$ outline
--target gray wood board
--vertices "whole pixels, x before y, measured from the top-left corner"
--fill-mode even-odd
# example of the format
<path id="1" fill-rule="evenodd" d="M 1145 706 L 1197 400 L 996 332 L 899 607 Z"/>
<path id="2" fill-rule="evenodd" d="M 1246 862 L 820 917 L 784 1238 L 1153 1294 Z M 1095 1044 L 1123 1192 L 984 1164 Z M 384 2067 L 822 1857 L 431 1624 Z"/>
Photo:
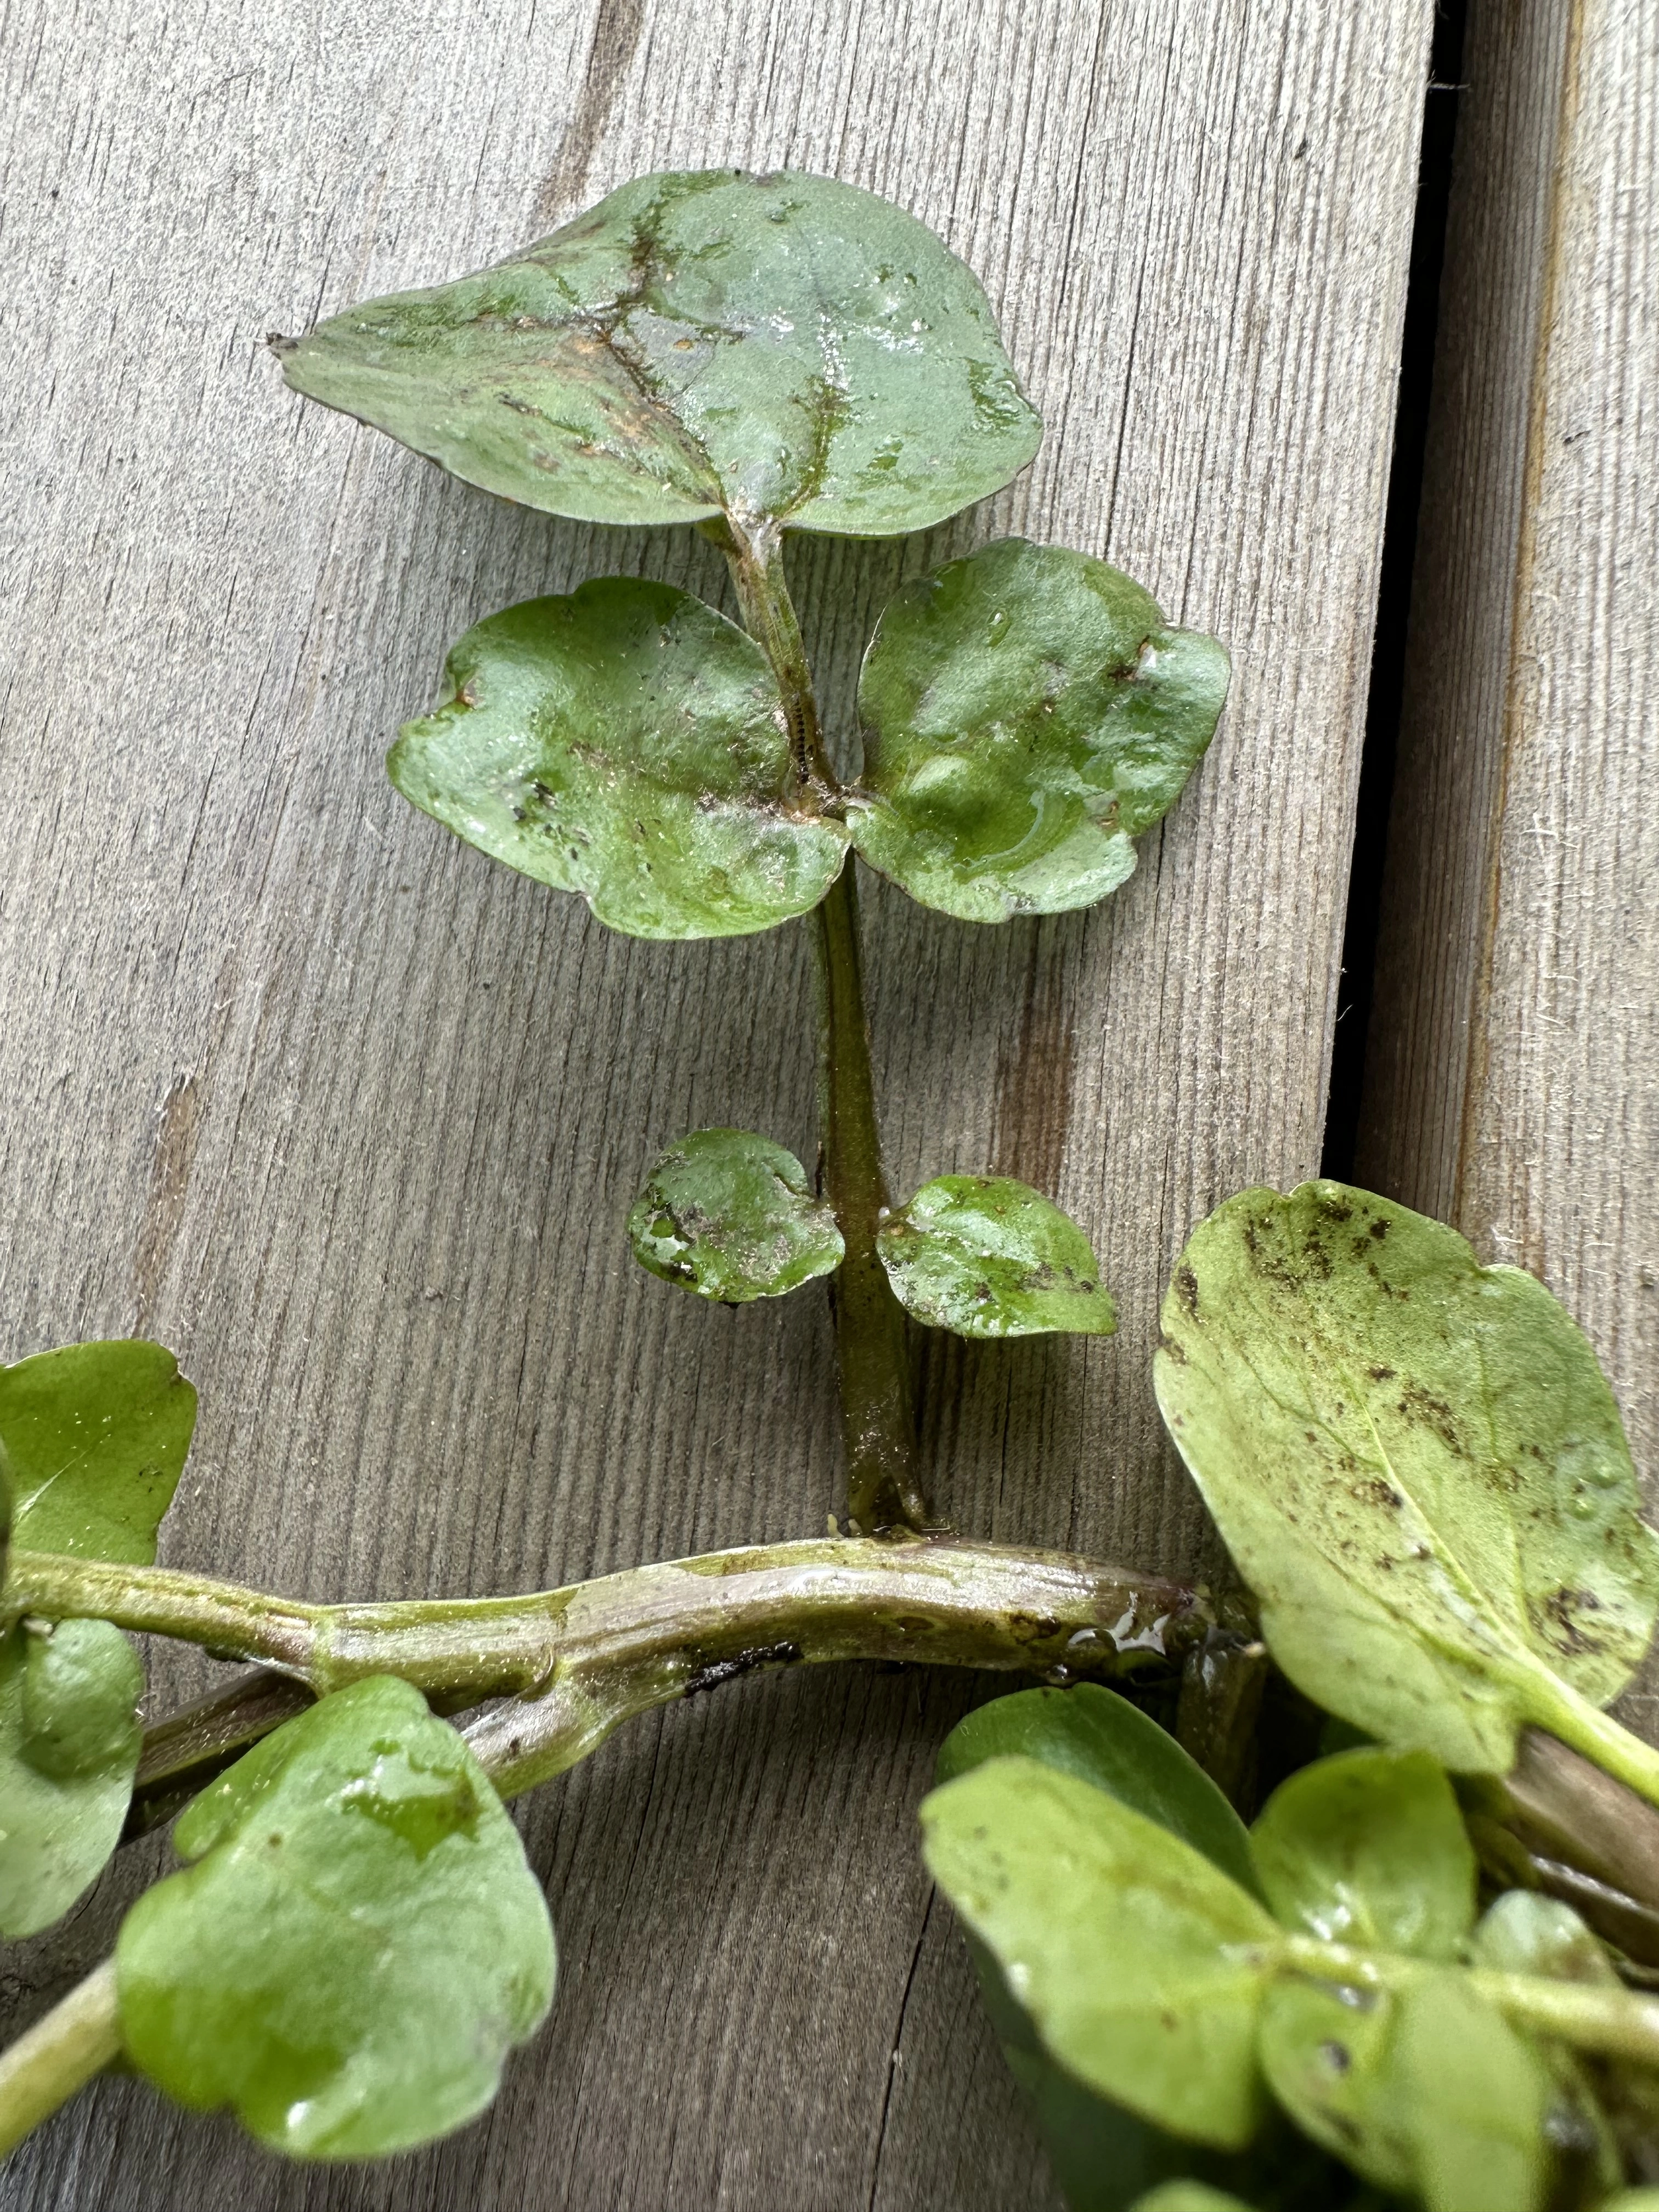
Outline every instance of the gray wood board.
<path id="1" fill-rule="evenodd" d="M 1471 10 L 1388 872 L 1360 1178 L 1460 1225 L 1484 1255 L 1540 1273 L 1587 1330 L 1612 1379 L 1651 1497 L 1659 1477 L 1659 45 L 1643 0 L 1555 0 L 1529 11 L 1480 0 Z M 1633 1716 L 1651 1732 L 1659 1704 L 1642 1697 Z"/>
<path id="2" fill-rule="evenodd" d="M 654 1149 L 700 1121 L 752 1125 L 810 1152 L 811 1082 L 805 933 L 666 949 L 605 936 L 579 906 L 492 867 L 396 801 L 380 763 L 398 720 L 428 702 L 443 648 L 483 612 L 605 569 L 642 569 L 722 593 L 714 556 L 694 539 L 580 530 L 491 503 L 367 433 L 286 397 L 260 340 L 366 295 L 473 267 L 642 169 L 732 161 L 828 170 L 890 194 L 936 225 L 984 276 L 1049 433 L 1030 474 L 993 507 L 918 544 L 801 544 L 792 562 L 833 722 L 844 736 L 858 648 L 896 578 L 1010 527 L 1113 556 L 1234 649 L 1237 690 L 1213 754 L 1121 894 L 1094 915 L 987 931 L 871 897 L 875 1039 L 896 1185 L 988 1163 L 1051 1187 L 1093 1230 L 1124 1320 L 1114 1342 L 927 1351 L 923 1382 L 938 1498 L 962 1528 L 1181 1566 L 1213 1557 L 1155 1423 L 1147 1372 L 1160 1283 L 1193 1221 L 1236 1186 L 1310 1172 L 1320 1147 L 1429 26 L 1429 1 L 1129 0 L 1100 13 L 1065 0 L 563 4 L 392 0 L 374 11 L 48 0 L 11 14 L 7 57 L 8 862 L 0 886 L 5 1352 L 141 1329 L 175 1345 L 204 1394 L 199 1445 L 166 1536 L 167 1557 L 316 1597 L 520 1588 L 732 1541 L 817 1531 L 839 1495 L 823 1299 L 710 1313 L 631 1267 L 619 1218 Z M 636 1726 L 526 1814 L 562 1936 L 556 2014 L 489 2119 L 436 2151 L 362 2174 L 293 2172 L 133 2087 L 102 2082 L 15 2160 L 3 2186 L 15 2206 L 945 2207 L 1048 2205 L 1052 2191 L 974 2001 L 962 1946 L 918 1869 L 913 1816 L 939 1737 L 974 1686 L 849 1673 L 750 1683 Z M 129 1855 L 68 1928 L 5 1960 L 9 2019 L 22 2021 L 107 1946 L 124 1897 L 163 1859 L 160 1844 Z M 159 1660 L 159 1700 L 196 1685 L 206 1662 Z"/>

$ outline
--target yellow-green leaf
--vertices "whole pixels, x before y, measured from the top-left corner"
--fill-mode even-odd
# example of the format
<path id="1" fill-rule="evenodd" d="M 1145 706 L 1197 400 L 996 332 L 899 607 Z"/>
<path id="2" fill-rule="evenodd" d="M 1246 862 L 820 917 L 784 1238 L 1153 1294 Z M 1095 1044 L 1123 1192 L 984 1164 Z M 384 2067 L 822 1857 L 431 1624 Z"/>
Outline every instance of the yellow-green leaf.
<path id="1" fill-rule="evenodd" d="M 1189 1240 L 1164 1302 L 1155 1382 L 1166 1423 L 1261 1607 L 1263 1632 L 1285 1672 L 1323 1706 L 1386 1741 L 1427 1750 L 1454 1771 L 1506 1771 L 1520 1723 L 1538 1722 L 1652 1790 L 1655 1762 L 1594 1710 L 1622 1689 L 1646 1649 L 1659 1606 L 1659 1539 L 1640 1521 L 1635 1475 L 1611 1393 L 1582 1334 L 1542 1284 L 1511 1267 L 1483 1267 L 1456 1232 L 1372 1194 L 1323 1181 L 1292 1191 L 1249 1190 L 1219 1207 Z"/>
<path id="2" fill-rule="evenodd" d="M 1322 1759 L 1294 1773 L 1275 1790 L 1251 1832 L 1253 1858 L 1268 1902 L 1279 1920 L 1335 1944 L 1398 1952 L 1442 1962 L 1455 1957 L 1474 1923 L 1477 1867 L 1455 1796 L 1442 1768 L 1426 1754 L 1367 1748 Z"/>
<path id="3" fill-rule="evenodd" d="M 550 2004 L 556 1959 L 545 1904 L 512 1823 L 465 1742 L 406 1683 L 376 1676 L 331 1695 L 268 1737 L 192 1803 L 174 1832 L 178 1850 L 194 1863 L 141 1896 L 124 1923 L 115 1954 L 122 2033 L 129 2056 L 169 2096 L 198 2111 L 229 2106 L 261 2141 L 297 2157 L 383 2157 L 460 2126 L 493 2098 L 507 2051 L 533 2033 Z"/>
<path id="4" fill-rule="evenodd" d="M 958 1914 L 991 1954 L 1049 2054 L 1088 2087 L 1176 2135 L 1237 2150 L 1253 2135 L 1262 2109 L 1255 2052 L 1256 2020 L 1279 1933 L 1256 1900 L 1180 1838 L 1091 1784 L 1025 1757 L 995 1758 L 933 1791 L 921 1807 L 926 1861 Z"/>

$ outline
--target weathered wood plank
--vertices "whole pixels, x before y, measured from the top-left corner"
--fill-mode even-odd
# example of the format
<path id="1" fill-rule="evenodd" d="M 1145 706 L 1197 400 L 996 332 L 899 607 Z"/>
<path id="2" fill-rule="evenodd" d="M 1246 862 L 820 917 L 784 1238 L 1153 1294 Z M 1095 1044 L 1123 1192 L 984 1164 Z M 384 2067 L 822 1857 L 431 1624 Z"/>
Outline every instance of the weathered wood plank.
<path id="1" fill-rule="evenodd" d="M 1659 46 L 1641 0 L 1556 0 L 1529 10 L 1476 0 L 1470 11 L 1418 566 L 1368 1072 L 1360 1179 L 1458 1224 L 1485 1255 L 1540 1273 L 1583 1324 L 1609 1371 L 1644 1474 L 1659 1478 L 1659 260 L 1652 215 L 1659 185 Z M 1650 1698 L 1638 1714 L 1650 1729 L 1659 1713 Z"/>
<path id="2" fill-rule="evenodd" d="M 1091 916 L 978 932 L 873 897 L 876 1037 L 896 1183 L 989 1161 L 1049 1183 L 1096 1231 L 1125 1320 L 1114 1344 L 930 1352 L 925 1378 L 940 1499 L 963 1527 L 1186 1563 L 1201 1546 L 1199 1516 L 1159 1441 L 1146 1376 L 1158 1286 L 1194 1218 L 1240 1182 L 1306 1173 L 1318 1155 L 1413 191 L 1430 0 L 1333 10 L 1316 0 L 1001 1 L 666 0 L 390 0 L 373 12 L 55 0 L 15 14 L 9 45 L 5 199 L 17 307 L 1 341 L 15 412 L 5 772 L 12 843 L 0 895 L 5 1352 L 143 1327 L 178 1346 L 204 1394 L 200 1448 L 168 1536 L 169 1555 L 313 1595 L 521 1587 L 712 1544 L 817 1528 L 837 1490 L 826 1325 L 818 1297 L 710 1315 L 630 1267 L 618 1218 L 653 1149 L 697 1121 L 735 1121 L 808 1143 L 811 1083 L 803 933 L 721 946 L 644 947 L 465 851 L 393 799 L 378 757 L 465 624 L 509 599 L 619 566 L 723 588 L 700 544 L 568 528 L 498 507 L 281 391 L 258 341 L 365 294 L 472 266 L 640 169 L 734 159 L 826 169 L 890 193 L 939 228 L 985 276 L 1050 434 L 1030 477 L 988 513 L 917 546 L 802 545 L 793 562 L 833 716 L 844 729 L 857 649 L 896 577 L 1011 526 L 1112 555 L 1235 648 L 1239 685 L 1213 756 L 1121 895 Z M 527 1813 L 562 1929 L 557 2014 L 487 2122 L 428 2155 L 362 2176 L 292 2173 L 128 2086 L 101 2084 L 16 2160 L 7 2201 L 36 2207 L 381 2206 L 1014 2207 L 1051 2198 L 915 1851 L 912 1810 L 967 1685 L 856 1675 L 751 1683 L 637 1727 Z M 14 2020 L 98 1953 L 158 1846 L 110 1878 L 71 1928 L 8 1960 Z"/>

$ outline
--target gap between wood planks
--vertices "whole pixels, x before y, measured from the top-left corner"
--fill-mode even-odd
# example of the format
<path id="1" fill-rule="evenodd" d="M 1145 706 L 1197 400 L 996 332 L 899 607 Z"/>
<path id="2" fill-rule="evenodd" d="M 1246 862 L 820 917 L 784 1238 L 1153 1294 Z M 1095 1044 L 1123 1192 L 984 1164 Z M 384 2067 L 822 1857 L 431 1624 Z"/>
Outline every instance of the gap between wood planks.
<path id="1" fill-rule="evenodd" d="M 1348 1182 L 1354 1174 L 1380 926 L 1386 847 L 1403 698 L 1407 636 L 1439 315 L 1440 295 L 1462 79 L 1467 0 L 1438 0 L 1425 100 L 1421 157 L 1401 343 L 1401 366 L 1365 727 L 1358 794 L 1321 1170 L 1325 1176 Z"/>

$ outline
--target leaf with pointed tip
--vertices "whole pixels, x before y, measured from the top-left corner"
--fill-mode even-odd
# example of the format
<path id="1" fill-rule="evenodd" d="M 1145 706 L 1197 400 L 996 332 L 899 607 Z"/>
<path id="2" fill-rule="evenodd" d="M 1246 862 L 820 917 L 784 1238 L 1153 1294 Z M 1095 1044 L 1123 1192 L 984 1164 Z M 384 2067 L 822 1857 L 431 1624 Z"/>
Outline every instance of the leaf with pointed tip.
<path id="1" fill-rule="evenodd" d="M 1428 1751 L 1453 1771 L 1508 1771 L 1519 1725 L 1533 1721 L 1654 1789 L 1650 1757 L 1593 1710 L 1619 1692 L 1644 1654 L 1659 1607 L 1659 1538 L 1639 1520 L 1637 1482 L 1612 1395 L 1583 1335 L 1542 1284 L 1511 1267 L 1483 1267 L 1455 1231 L 1384 1200 L 1328 1181 L 1292 1191 L 1249 1190 L 1220 1206 L 1189 1240 L 1164 1304 L 1155 1382 L 1166 1423 L 1261 1609 L 1262 1632 L 1287 1675 L 1322 1705 L 1385 1741 Z"/>
<path id="2" fill-rule="evenodd" d="M 1012 1177 L 949 1175 L 933 1179 L 884 1220 L 878 1234 L 878 1251 L 896 1296 L 920 1322 L 965 1336 L 989 1339 L 1048 1333 L 1109 1334 L 1116 1328 L 1115 1306 L 1099 1284 L 1098 1263 L 1085 1233 L 1053 1202 Z"/>
<path id="3" fill-rule="evenodd" d="M 838 1267 L 845 1248 L 831 1208 L 814 1196 L 802 1164 L 784 1148 L 751 1132 L 717 1127 L 697 1131 L 681 1139 L 659 1159 L 629 1215 L 628 1226 L 635 1256 L 648 1271 L 715 1301 L 738 1303 L 783 1295 Z"/>
<path id="4" fill-rule="evenodd" d="M 934 1790 L 921 1806 L 927 1863 L 961 1917 L 990 1952 L 1051 2056 L 1090 2088 L 1176 2134 L 1236 2150 L 1251 2138 L 1262 2109 L 1254 2051 L 1256 2020 L 1279 1934 L 1261 1905 L 1178 1837 L 1091 1784 L 1024 1756 L 996 1758 Z"/>
<path id="5" fill-rule="evenodd" d="M 866 733 L 863 787 L 848 808 L 848 830 L 861 856 L 926 905 L 967 920 L 988 922 L 1091 905 L 1119 886 L 1135 867 L 1133 839 L 1166 813 L 1210 742 L 1228 689 L 1228 655 L 1212 637 L 1167 626 L 1152 597 L 1121 573 L 1079 552 L 1012 539 L 995 543 L 901 589 L 884 611 L 863 665 L 859 703 Z"/>
<path id="6" fill-rule="evenodd" d="M 1003 351 L 986 295 L 970 271 L 917 220 L 866 191 L 817 176 L 722 170 L 647 174 L 620 188 L 574 221 L 504 262 L 448 284 L 371 301 L 277 348 L 291 386 L 386 431 L 466 481 L 532 507 L 588 521 L 653 525 L 728 514 L 738 523 L 769 517 L 805 530 L 881 537 L 925 529 L 999 489 L 1033 457 L 1042 430 Z"/>
<path id="7" fill-rule="evenodd" d="M 0 1369 L 0 1433 L 10 1465 L 14 1504 L 11 1540 L 20 1547 L 131 1564 L 149 1565 L 155 1560 L 156 1532 L 177 1487 L 195 1425 L 197 1395 L 163 1346 L 139 1340 L 112 1340 L 64 1346 Z"/>
<path id="8" fill-rule="evenodd" d="M 128 2056 L 168 2095 L 198 2111 L 230 2106 L 260 2141 L 296 2157 L 380 2157 L 445 2134 L 474 2116 L 494 2097 L 506 2053 L 536 2029 L 551 2002 L 556 1955 L 545 1903 L 512 1823 L 466 1743 L 404 1682 L 374 1676 L 331 1695 L 265 1739 L 194 1802 L 174 1832 L 178 1851 L 193 1863 L 141 1896 L 125 1920 L 115 1953 L 121 2026 Z"/>
<path id="9" fill-rule="evenodd" d="M 1254 1858 L 1268 1903 L 1279 1919 L 1328 1942 L 1447 1962 L 1456 1957 L 1475 1920 L 1477 1867 L 1455 1798 L 1443 1769 L 1428 1754 L 1365 1748 L 1322 1759 L 1294 1773 L 1276 1790 L 1249 1833 Z"/>
<path id="10" fill-rule="evenodd" d="M 137 1711 L 144 1683 L 134 1647 L 119 1630 L 102 1620 L 70 1620 L 48 1627 L 16 1624 L 0 1640 L 0 1935 L 16 1938 L 40 1931 L 66 1912 L 97 1875 L 118 1843 L 126 1814 L 142 1741 Z"/>
<path id="11" fill-rule="evenodd" d="M 581 893 L 599 921 L 627 934 L 660 939 L 726 937 L 765 930 L 816 905 L 844 864 L 845 830 L 798 801 L 781 695 L 761 647 L 720 613 L 674 586 L 624 577 L 590 580 L 572 595 L 527 601 L 477 623 L 452 650 L 445 667 L 452 697 L 432 715 L 405 726 L 388 760 L 392 781 L 404 797 L 485 853 L 546 884 Z"/>

